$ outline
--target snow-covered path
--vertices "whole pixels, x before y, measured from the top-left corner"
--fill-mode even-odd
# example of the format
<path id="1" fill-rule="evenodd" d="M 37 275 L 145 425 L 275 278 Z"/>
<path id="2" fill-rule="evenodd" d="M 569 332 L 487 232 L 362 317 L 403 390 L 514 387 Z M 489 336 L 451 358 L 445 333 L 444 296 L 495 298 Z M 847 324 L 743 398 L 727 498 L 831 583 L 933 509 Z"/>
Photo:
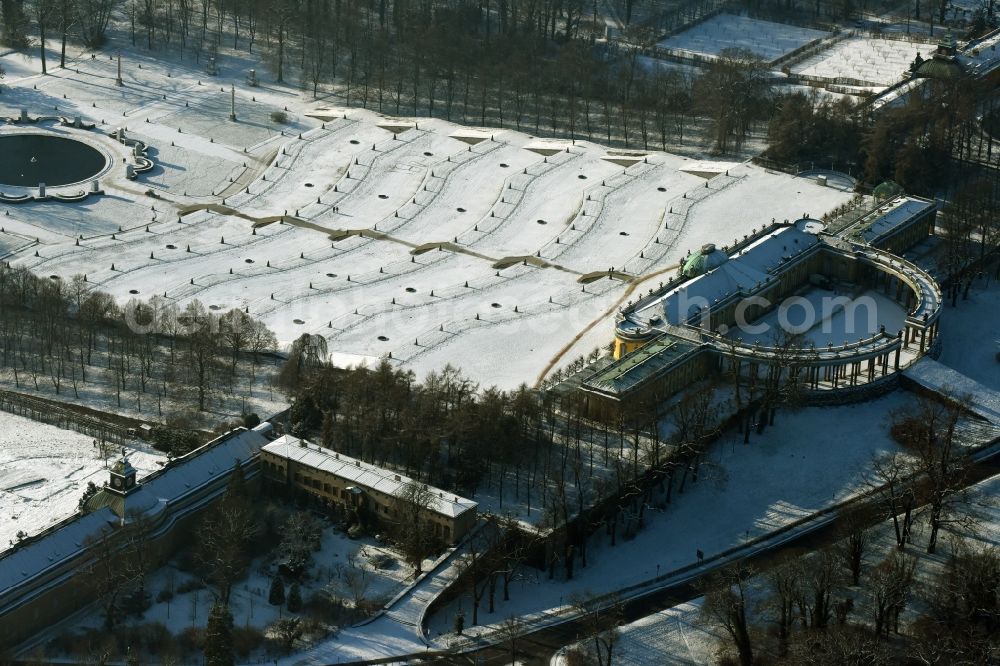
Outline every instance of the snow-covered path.
<path id="1" fill-rule="evenodd" d="M 927 356 L 903 372 L 905 376 L 920 385 L 942 395 L 948 395 L 956 399 L 969 398 L 969 407 L 972 411 L 995 425 L 1000 425 L 1000 393 Z"/>

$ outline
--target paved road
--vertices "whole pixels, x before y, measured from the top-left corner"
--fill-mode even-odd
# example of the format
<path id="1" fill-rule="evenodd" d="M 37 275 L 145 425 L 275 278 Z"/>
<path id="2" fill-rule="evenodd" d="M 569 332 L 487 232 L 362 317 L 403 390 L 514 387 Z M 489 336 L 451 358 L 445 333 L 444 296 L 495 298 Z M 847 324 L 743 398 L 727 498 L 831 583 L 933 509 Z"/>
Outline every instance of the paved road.
<path id="1" fill-rule="evenodd" d="M 539 629 L 519 639 L 517 643 L 517 659 L 527 666 L 547 665 L 557 650 L 580 639 L 585 633 L 580 621 L 573 621 Z M 710 572 L 706 571 L 695 579 L 656 590 L 624 603 L 624 620 L 630 622 L 701 596 L 699 585 Z M 787 540 L 776 547 L 762 549 L 748 556 L 745 561 L 752 563 L 759 570 L 764 570 L 787 557 L 811 551 L 836 539 L 839 521 L 835 520 L 810 531 L 802 533 Z M 439 664 L 498 666 L 507 666 L 512 662 L 509 647 L 487 647 L 476 652 L 461 655 L 433 658 L 429 662 Z M 967 485 L 971 485 L 1000 474 L 1000 448 L 992 454 L 972 467 Z"/>

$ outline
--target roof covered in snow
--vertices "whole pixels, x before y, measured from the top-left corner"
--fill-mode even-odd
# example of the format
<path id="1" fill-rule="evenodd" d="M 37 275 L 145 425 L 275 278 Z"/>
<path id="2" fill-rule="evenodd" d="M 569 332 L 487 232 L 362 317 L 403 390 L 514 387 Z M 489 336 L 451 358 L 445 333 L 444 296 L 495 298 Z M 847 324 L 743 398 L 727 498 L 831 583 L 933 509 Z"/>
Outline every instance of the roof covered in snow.
<path id="1" fill-rule="evenodd" d="M 715 305 L 731 297 L 755 293 L 775 280 L 783 265 L 818 245 L 821 241 L 816 235 L 802 230 L 794 225 L 783 227 L 756 240 L 727 261 L 719 263 L 702 274 L 676 287 L 635 313 L 643 321 L 648 321 L 657 316 L 665 318 L 670 324 L 679 325 L 686 324 L 691 317 L 706 307 L 713 309 Z"/>
<path id="2" fill-rule="evenodd" d="M 0 597 L 13 588 L 32 579 L 66 560 L 81 554 L 95 538 L 99 538 L 102 531 L 119 522 L 118 517 L 109 509 L 105 508 L 89 514 L 77 516 L 56 526 L 42 538 L 32 540 L 7 552 L 0 560 Z"/>
<path id="3" fill-rule="evenodd" d="M 925 356 L 903 372 L 906 376 L 917 383 L 938 393 L 949 395 L 956 399 L 969 398 L 969 409 L 995 425 L 1000 425 L 1000 394 L 969 377 L 929 357 Z"/>
<path id="4" fill-rule="evenodd" d="M 972 41 L 960 52 L 956 55 L 956 59 L 970 72 L 976 76 L 983 76 L 1000 65 L 1000 51 L 997 47 L 1000 42 L 1000 30 L 995 30 L 989 34 L 977 40 Z"/>
<path id="5" fill-rule="evenodd" d="M 909 196 L 898 196 L 863 217 L 841 234 L 845 238 L 871 245 L 905 227 L 921 216 L 934 211 L 937 203 L 928 200 Z"/>
<path id="6" fill-rule="evenodd" d="M 924 78 L 911 78 L 887 89 L 872 101 L 872 108 L 874 112 L 884 108 L 888 109 L 897 108 L 905 104 L 911 94 L 924 86 L 928 79 Z"/>
<path id="7" fill-rule="evenodd" d="M 398 496 L 406 485 L 415 481 L 408 477 L 289 435 L 285 435 L 262 447 L 264 452 L 286 459 L 294 461 L 302 465 L 329 473 L 358 485 L 387 495 Z M 433 487 L 426 486 L 434 497 L 430 509 L 437 513 L 453 518 L 478 506 L 476 502 Z"/>
<path id="8" fill-rule="evenodd" d="M 225 474 L 231 472 L 237 463 L 244 464 L 254 457 L 269 440 L 267 433 L 271 432 L 271 424 L 265 421 L 251 430 L 239 428 L 177 459 L 162 471 L 149 476 L 142 480 L 142 492 L 158 501 L 172 502 Z M 132 499 L 131 495 L 128 499 L 131 506 Z"/>
<path id="9" fill-rule="evenodd" d="M 627 391 L 644 382 L 654 376 L 663 372 L 675 363 L 687 358 L 700 347 L 685 339 L 669 334 L 664 334 L 611 364 L 595 372 L 583 381 L 588 388 L 616 395 Z"/>

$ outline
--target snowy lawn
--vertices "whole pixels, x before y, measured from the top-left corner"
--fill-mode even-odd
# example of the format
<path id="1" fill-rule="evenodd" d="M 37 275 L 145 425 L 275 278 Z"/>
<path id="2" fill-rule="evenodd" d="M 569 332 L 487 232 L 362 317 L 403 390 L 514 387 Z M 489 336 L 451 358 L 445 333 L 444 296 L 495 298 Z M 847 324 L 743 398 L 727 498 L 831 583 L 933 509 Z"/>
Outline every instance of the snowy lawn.
<path id="1" fill-rule="evenodd" d="M 723 631 L 706 625 L 700 616 L 703 596 L 661 611 L 620 627 L 614 651 L 614 663 L 620 666 L 644 666 L 655 663 L 665 666 L 699 666 L 714 663 L 717 645 L 728 637 Z M 571 646 L 585 652 L 593 649 L 593 641 L 582 641 Z M 567 660 L 561 653 L 553 661 L 553 666 L 566 666 Z"/>
<path id="2" fill-rule="evenodd" d="M 734 328 L 726 335 L 731 339 L 739 338 L 750 345 L 759 342 L 763 345 L 772 345 L 781 342 L 782 321 L 788 324 L 796 330 L 810 326 L 802 335 L 802 345 L 807 347 L 811 344 L 818 348 L 824 348 L 828 345 L 838 345 L 869 337 L 878 332 L 880 325 L 884 325 L 887 333 L 894 334 L 905 326 L 906 312 L 904 308 L 881 292 L 873 290 L 863 290 L 859 293 L 811 288 L 804 293 L 795 294 L 794 301 L 788 300 L 758 320 L 753 322 L 753 327 L 763 326 L 767 329 L 756 333 L 756 327 L 749 330 Z M 834 299 L 851 299 L 846 306 Z"/>
<path id="3" fill-rule="evenodd" d="M 659 42 L 658 46 L 684 50 L 705 55 L 718 55 L 724 50 L 730 48 L 745 48 L 769 61 L 812 41 L 826 37 L 828 32 L 723 13 L 701 22 L 682 32 Z"/>
<path id="4" fill-rule="evenodd" d="M 925 43 L 862 37 L 852 37 L 840 41 L 823 51 L 792 66 L 793 73 L 830 79 L 841 77 L 861 80 L 880 85 L 887 86 L 901 79 L 919 52 L 926 60 L 933 50 L 932 46 Z"/>
<path id="5" fill-rule="evenodd" d="M 411 580 L 412 568 L 401 561 L 399 554 L 367 537 L 350 539 L 336 527 L 329 525 L 323 529 L 320 550 L 313 554 L 313 564 L 300 586 L 302 599 L 307 604 L 316 593 L 325 590 L 352 608 L 356 599 L 376 607 L 384 603 L 402 589 Z M 151 623 L 161 623 L 175 637 L 189 630 L 203 630 L 214 601 L 213 592 L 205 587 L 201 580 L 172 563 L 159 569 L 146 579 L 146 588 L 152 596 L 153 603 L 140 617 L 130 616 L 123 621 L 125 626 L 134 627 Z M 299 615 L 288 611 L 287 604 L 273 605 L 267 601 L 275 570 L 267 555 L 252 561 L 247 576 L 233 587 L 230 607 L 236 627 L 263 630 L 276 619 Z M 64 635 L 102 627 L 102 617 L 95 613 L 78 614 L 53 632 Z M 251 662 L 256 662 L 265 655 L 261 653 L 252 656 Z M 286 601 L 291 586 L 285 582 Z"/>
<path id="6" fill-rule="evenodd" d="M 941 318 L 941 354 L 938 361 L 996 391 L 1000 391 L 1000 361 L 996 358 L 1000 348 L 1000 284 L 991 277 L 988 282 L 984 277 L 974 281 L 967 300 L 959 299 L 955 308 L 947 298 Z"/>
<path id="7" fill-rule="evenodd" d="M 6 550 L 19 531 L 34 535 L 48 526 L 70 516 L 76 511 L 78 502 L 89 481 L 101 487 L 109 478 L 104 459 L 90 437 L 73 431 L 65 430 L 2 411 L 0 418 L 5 423 L 0 439 L 0 551 Z M 140 450 L 131 450 L 129 460 L 139 471 L 139 478 L 159 468 L 159 463 L 166 460 L 166 456 L 146 447 Z M 112 448 L 111 461 L 115 458 L 118 448 Z"/>
<path id="8" fill-rule="evenodd" d="M 130 195 L 90 199 L 84 207 L 45 205 L 16 209 L 8 221 L 18 237 L 39 239 L 15 254 L 14 260 L 40 274 L 67 277 L 80 273 L 122 302 L 156 294 L 182 304 L 196 298 L 217 312 L 237 307 L 263 319 L 286 345 L 305 332 L 324 335 L 331 350 L 344 358 L 390 357 L 423 373 L 452 362 L 481 383 L 508 387 L 534 382 L 543 367 L 625 295 L 628 283 L 603 279 L 583 287 L 577 278 L 614 267 L 639 277 L 661 275 L 684 256 L 686 248 L 745 234 L 773 218 L 798 217 L 805 208 L 817 216 L 846 200 L 846 193 L 750 165 L 723 164 L 711 181 L 685 170 L 700 164 L 665 153 L 642 153 L 631 167 L 610 162 L 605 148 L 588 142 L 540 142 L 518 132 L 500 131 L 473 145 L 454 137 L 459 127 L 433 119 L 393 135 L 375 114 L 352 110 L 347 121 L 331 110 L 332 121 L 299 137 L 286 136 L 243 161 L 241 151 L 190 133 L 171 134 L 155 115 L 136 133 L 162 145 L 164 163 L 150 180 L 181 199 L 228 188 L 229 179 L 249 183 L 249 192 L 236 185 L 225 204 L 252 218 L 200 210 L 177 217 L 175 205 L 163 197 L 150 206 Z M 288 212 L 304 223 L 251 222 Z M 351 230 L 370 230 L 387 236 L 341 236 Z M 605 343 L 613 331 L 610 319 L 600 325 Z M 540 265 L 526 264 L 517 257 L 534 257 Z"/>
<path id="9" fill-rule="evenodd" d="M 335 108 L 292 87 L 242 84 L 246 69 L 263 66 L 241 52 L 221 49 L 218 76 L 209 77 L 193 53 L 155 53 L 123 48 L 123 86 L 116 86 L 117 61 L 106 54 L 71 49 L 68 67 L 41 77 L 35 55 L 0 54 L 6 71 L 0 114 L 79 115 L 106 134 L 120 127 L 147 143 L 156 168 L 132 183 L 119 163 L 100 181 L 107 194 L 77 204 L 33 203 L 11 208 L 0 231 L 0 253 L 39 274 L 67 278 L 81 273 L 120 302 L 157 295 L 182 305 L 196 298 L 217 312 L 238 307 L 267 322 L 285 346 L 304 333 L 323 334 L 337 360 L 388 358 L 422 374 L 450 362 L 481 383 L 509 388 L 534 381 L 551 361 L 557 368 L 578 353 L 609 342 L 614 331 L 610 313 L 637 285 L 605 278 L 582 286 L 579 276 L 613 267 L 630 273 L 644 290 L 663 278 L 690 248 L 743 235 L 774 218 L 798 217 L 804 209 L 817 217 L 847 199 L 845 193 L 749 165 L 722 164 L 710 181 L 684 170 L 696 162 L 666 153 L 636 150 L 632 165 L 611 162 L 604 146 L 586 141 L 545 140 L 510 130 L 470 129 L 438 119 L 392 120 L 367 110 Z M 747 31 L 788 49 L 823 33 L 725 15 L 703 24 L 701 30 Z M 231 82 L 236 81 L 236 123 L 228 120 Z M 209 203 L 222 204 L 239 212 L 195 210 Z M 286 214 L 303 222 L 280 224 L 273 217 Z"/>
<path id="10" fill-rule="evenodd" d="M 675 666 L 694 666 L 715 661 L 717 647 L 730 640 L 724 631 L 710 625 L 700 615 L 703 598 L 699 597 L 625 625 L 620 629 L 619 642 L 615 648 L 615 663 L 624 666 L 643 666 L 654 663 Z M 974 485 L 969 492 L 969 509 L 980 521 L 977 531 L 946 530 L 973 543 L 998 545 L 995 537 L 1000 531 L 1000 475 Z M 923 541 L 918 530 L 914 544 L 905 551 L 917 559 L 916 572 L 917 581 L 911 589 L 911 599 L 904 616 L 903 625 L 915 619 L 919 610 L 924 607 L 923 593 L 928 589 L 928 584 L 943 571 L 951 551 L 950 538 L 941 539 L 939 552 L 929 556 L 922 547 Z M 891 522 L 885 522 L 873 528 L 869 535 L 869 551 L 865 558 L 864 580 L 868 571 L 894 548 Z M 870 622 L 871 609 L 855 588 L 849 588 L 846 593 L 855 599 L 856 605 L 851 617 L 851 622 Z M 764 599 L 763 583 L 758 577 L 751 585 L 753 596 L 751 623 L 762 624 L 760 602 Z M 592 643 L 586 641 L 575 644 L 584 649 L 592 648 Z M 564 666 L 565 659 L 559 658 L 557 666 Z"/>

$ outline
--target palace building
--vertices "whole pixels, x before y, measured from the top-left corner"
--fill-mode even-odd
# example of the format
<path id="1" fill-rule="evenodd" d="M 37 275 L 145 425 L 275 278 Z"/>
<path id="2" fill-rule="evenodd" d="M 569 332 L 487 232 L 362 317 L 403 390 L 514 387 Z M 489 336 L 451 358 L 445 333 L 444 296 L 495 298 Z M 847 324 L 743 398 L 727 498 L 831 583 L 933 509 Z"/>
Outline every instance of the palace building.
<path id="1" fill-rule="evenodd" d="M 726 246 L 705 245 L 682 261 L 677 277 L 624 306 L 617 313 L 612 359 L 598 363 L 579 382 L 590 413 L 596 417 L 613 415 L 630 401 L 661 402 L 690 384 L 713 373 L 743 376 L 749 381 L 776 381 L 779 375 L 794 377 L 805 394 L 846 400 L 895 381 L 895 372 L 930 350 L 936 340 L 942 293 L 933 277 L 898 255 L 933 233 L 936 203 L 911 196 L 897 196 L 824 222 L 806 217 L 795 222 L 774 223 Z M 813 326 L 789 334 L 775 322 L 794 308 L 783 309 L 782 303 L 791 303 L 817 316 Z M 876 312 L 858 328 L 859 303 Z M 769 328 L 769 336 L 750 332 L 762 328 Z"/>
<path id="2" fill-rule="evenodd" d="M 383 524 L 390 524 L 402 514 L 400 504 L 403 499 L 407 486 L 417 482 L 407 477 L 292 436 L 285 435 L 262 447 L 261 461 L 265 479 L 303 493 L 325 507 L 348 512 L 362 509 Z M 426 523 L 440 541 L 449 544 L 457 543 L 475 524 L 478 503 L 424 484 L 424 495 L 428 501 L 422 512 Z"/>

